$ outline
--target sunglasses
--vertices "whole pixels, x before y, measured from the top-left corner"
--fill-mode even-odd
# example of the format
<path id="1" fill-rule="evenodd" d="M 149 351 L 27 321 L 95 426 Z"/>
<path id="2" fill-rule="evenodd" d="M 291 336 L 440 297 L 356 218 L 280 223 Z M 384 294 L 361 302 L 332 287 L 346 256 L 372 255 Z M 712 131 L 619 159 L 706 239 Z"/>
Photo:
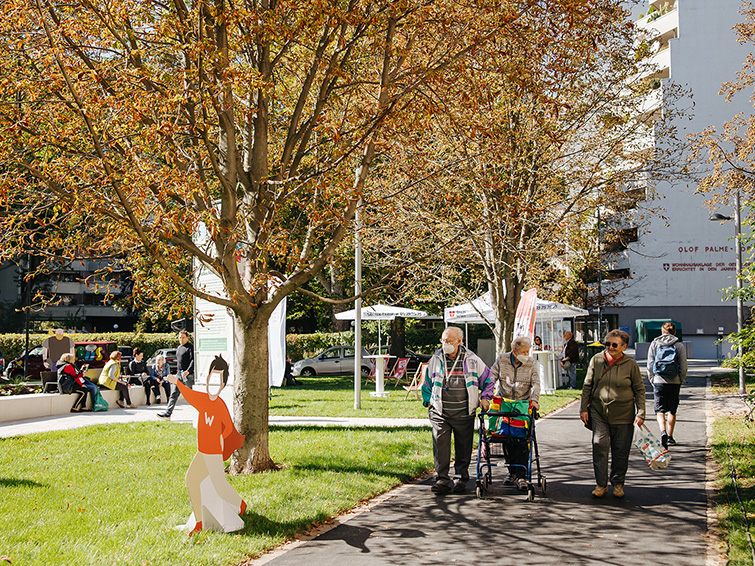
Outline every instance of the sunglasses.
<path id="1" fill-rule="evenodd" d="M 607 347 L 612 348 L 618 348 L 624 344 L 622 343 L 607 342 L 606 345 Z"/>

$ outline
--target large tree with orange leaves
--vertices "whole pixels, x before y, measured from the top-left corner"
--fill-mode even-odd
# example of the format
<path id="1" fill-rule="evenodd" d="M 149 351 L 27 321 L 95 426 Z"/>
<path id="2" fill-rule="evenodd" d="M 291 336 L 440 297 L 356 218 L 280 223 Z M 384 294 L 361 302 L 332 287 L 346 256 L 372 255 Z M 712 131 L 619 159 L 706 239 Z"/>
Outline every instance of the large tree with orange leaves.
<path id="1" fill-rule="evenodd" d="M 328 263 L 349 230 L 370 169 L 385 146 L 385 131 L 409 111 L 420 85 L 486 41 L 506 33 L 507 25 L 538 2 L 479 2 L 470 6 L 446 1 L 273 0 L 170 2 L 143 0 L 7 0 L 0 5 L 0 231 L 4 243 L 1 260 L 24 252 L 46 255 L 55 261 L 84 256 L 123 255 L 150 266 L 181 292 L 227 307 L 235 320 L 235 422 L 247 441 L 234 457 L 231 470 L 238 473 L 271 468 L 267 427 L 267 320 L 282 299 L 315 276 Z M 218 294 L 197 284 L 192 274 L 175 268 L 188 258 L 219 277 L 224 291 Z M 476 20 L 480 13 L 495 14 L 493 19 Z M 271 276 L 280 279 L 270 292 Z M 194 239 L 201 229 L 207 239 Z"/>

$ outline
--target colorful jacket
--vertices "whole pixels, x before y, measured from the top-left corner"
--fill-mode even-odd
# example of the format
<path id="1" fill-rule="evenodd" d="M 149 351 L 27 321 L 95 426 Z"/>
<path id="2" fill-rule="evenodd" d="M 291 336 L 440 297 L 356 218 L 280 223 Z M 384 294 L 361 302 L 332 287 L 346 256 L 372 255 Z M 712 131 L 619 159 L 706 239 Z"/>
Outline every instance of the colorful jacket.
<path id="1" fill-rule="evenodd" d="M 582 391 L 580 412 L 585 412 L 589 410 L 600 419 L 612 425 L 625 424 L 631 424 L 636 417 L 645 418 L 645 390 L 639 367 L 634 359 L 625 355 L 610 368 L 605 358 L 605 351 L 593 356 L 589 364 Z M 589 403 L 590 394 L 595 384 L 595 388 L 592 398 L 592 403 Z"/>
<path id="2" fill-rule="evenodd" d="M 63 365 L 58 367 L 57 372 L 57 380 L 62 393 L 73 393 L 73 383 L 75 382 L 80 386 L 84 386 L 83 374 L 77 371 L 74 365 L 69 362 L 65 362 Z"/>
<path id="3" fill-rule="evenodd" d="M 468 405 L 469 415 L 474 415 L 476 409 L 479 405 L 480 398 L 487 399 L 492 399 L 495 385 L 490 370 L 478 356 L 463 346 L 459 346 L 460 350 L 458 354 L 461 358 L 468 396 Z M 421 389 L 424 406 L 433 408 L 441 414 L 443 410 L 442 403 L 442 390 L 446 373 L 451 369 L 446 367 L 446 357 L 441 349 L 438 349 L 430 359 Z"/>
<path id="4" fill-rule="evenodd" d="M 497 383 L 496 395 L 513 400 L 532 400 L 539 404 L 540 386 L 540 381 L 537 366 L 534 360 L 530 358 L 516 369 L 511 362 L 511 353 L 505 353 L 498 357 L 491 370 L 492 377 Z"/>

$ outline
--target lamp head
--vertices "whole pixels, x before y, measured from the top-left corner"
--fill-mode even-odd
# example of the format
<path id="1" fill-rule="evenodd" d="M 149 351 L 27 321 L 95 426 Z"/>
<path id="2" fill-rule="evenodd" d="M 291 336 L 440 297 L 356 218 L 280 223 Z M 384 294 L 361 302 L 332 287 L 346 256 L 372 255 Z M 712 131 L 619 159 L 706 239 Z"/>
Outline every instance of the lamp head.
<path id="1" fill-rule="evenodd" d="M 732 220 L 732 217 L 726 216 L 719 213 L 715 213 L 711 215 L 710 214 L 709 220 L 712 221 L 718 221 L 720 222 Z"/>

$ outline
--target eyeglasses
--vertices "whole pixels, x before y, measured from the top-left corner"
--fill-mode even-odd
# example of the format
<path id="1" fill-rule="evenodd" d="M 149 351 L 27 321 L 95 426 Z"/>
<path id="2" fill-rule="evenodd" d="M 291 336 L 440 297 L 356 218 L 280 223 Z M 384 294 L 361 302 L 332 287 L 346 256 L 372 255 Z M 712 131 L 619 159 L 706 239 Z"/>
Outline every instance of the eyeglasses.
<path id="1" fill-rule="evenodd" d="M 452 339 L 448 339 L 448 340 L 445 339 L 441 339 L 440 342 L 442 344 L 452 344 L 456 343 L 456 340 Z"/>
<path id="2" fill-rule="evenodd" d="M 619 343 L 607 342 L 606 345 L 607 347 L 612 348 L 618 348 L 623 345 L 623 343 Z"/>

